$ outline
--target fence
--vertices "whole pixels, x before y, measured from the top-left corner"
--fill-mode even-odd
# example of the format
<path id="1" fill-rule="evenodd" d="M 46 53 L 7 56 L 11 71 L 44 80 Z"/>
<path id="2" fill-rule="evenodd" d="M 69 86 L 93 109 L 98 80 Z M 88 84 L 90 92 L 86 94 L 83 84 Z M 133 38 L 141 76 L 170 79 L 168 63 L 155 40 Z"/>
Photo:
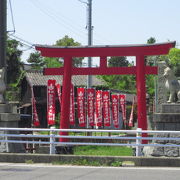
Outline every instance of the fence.
<path id="1" fill-rule="evenodd" d="M 7 152 L 9 152 L 8 147 L 8 143 L 36 144 L 41 145 L 49 145 L 49 154 L 55 154 L 55 146 L 67 146 L 71 145 L 78 146 L 86 145 L 107 146 L 124 146 L 133 147 L 136 149 L 135 154 L 137 156 L 142 156 L 142 148 L 146 146 L 171 147 L 180 147 L 180 138 L 180 131 L 161 131 L 143 130 L 139 128 L 135 130 L 120 130 L 86 129 L 58 129 L 52 128 L 48 129 L 32 128 L 0 128 L 0 143 L 6 143 L 7 147 Z M 158 139 L 160 141 L 175 141 L 179 142 L 179 143 L 175 144 L 163 144 L 157 143 Z M 158 137 L 166 134 L 173 134 L 178 137 Z M 58 139 L 60 138 L 67 138 L 70 140 L 67 142 L 59 142 Z M 59 135 L 60 131 L 69 133 L 69 135 Z M 142 134 L 147 133 L 149 137 L 143 137 Z M 149 141 L 147 144 L 143 144 L 142 141 L 143 140 Z M 42 132 L 47 132 L 47 134 L 43 135 Z M 86 136 L 85 133 L 90 133 Z M 96 141 L 100 139 L 102 141 Z"/>

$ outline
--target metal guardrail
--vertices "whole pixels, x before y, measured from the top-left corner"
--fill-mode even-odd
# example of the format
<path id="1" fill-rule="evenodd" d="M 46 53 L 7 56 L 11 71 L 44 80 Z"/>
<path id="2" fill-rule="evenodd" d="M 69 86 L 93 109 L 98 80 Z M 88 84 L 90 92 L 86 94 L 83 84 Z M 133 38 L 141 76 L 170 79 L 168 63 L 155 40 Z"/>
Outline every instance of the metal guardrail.
<path id="1" fill-rule="evenodd" d="M 178 144 L 158 144 L 153 141 L 162 140 L 167 141 L 171 140 L 180 141 L 180 137 L 156 137 L 153 135 L 162 134 L 179 134 L 180 136 L 180 131 L 165 131 L 143 130 L 139 128 L 135 130 L 120 130 L 86 129 L 58 129 L 52 128 L 48 129 L 32 128 L 0 128 L 0 132 L 5 132 L 0 134 L 0 143 L 4 142 L 5 143 L 11 143 L 34 144 L 40 144 L 38 145 L 44 144 L 49 145 L 49 154 L 55 154 L 55 146 L 61 146 L 76 145 L 86 145 L 109 146 L 128 146 L 136 148 L 136 156 L 142 156 L 142 148 L 146 146 L 171 147 L 180 147 L 180 143 Z M 89 135 L 77 134 L 74 133 L 91 133 L 110 133 L 112 135 L 103 135 L 99 136 L 93 135 Z M 70 140 L 67 142 L 59 142 L 58 139 L 60 138 L 67 138 Z M 59 132 L 67 132 L 75 134 L 73 135 L 59 135 Z M 108 140 L 105 142 L 89 142 L 89 140 L 104 140 L 102 141 Z M 49 133 L 48 135 L 36 134 L 45 131 Z M 22 134 L 22 132 L 29 132 L 32 134 Z M 142 134 L 148 134 L 148 137 L 143 137 Z M 146 144 L 143 143 L 143 139 L 149 142 Z M 38 138 L 43 139 L 43 141 L 35 140 Z M 82 142 L 83 140 L 87 140 L 87 142 Z M 17 130 L 17 134 L 13 133 Z M 112 143 L 107 141 L 112 140 Z M 122 133 L 126 135 L 124 137 Z M 120 142 L 124 140 L 126 142 Z M 113 136 L 112 134 L 117 134 Z M 134 136 L 127 136 L 132 135 Z M 21 139 L 24 138 L 24 140 Z M 13 132 L 11 133 L 8 132 Z"/>

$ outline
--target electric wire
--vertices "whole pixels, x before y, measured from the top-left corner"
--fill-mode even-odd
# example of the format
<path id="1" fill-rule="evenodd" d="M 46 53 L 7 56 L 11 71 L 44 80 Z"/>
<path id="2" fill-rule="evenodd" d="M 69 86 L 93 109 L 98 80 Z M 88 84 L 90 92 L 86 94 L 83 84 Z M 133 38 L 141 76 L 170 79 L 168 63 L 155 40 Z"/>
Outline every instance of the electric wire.
<path id="1" fill-rule="evenodd" d="M 81 37 L 83 37 L 83 40 L 86 36 L 83 31 L 83 33 L 79 33 L 80 31 L 80 29 L 78 29 L 78 32 L 76 32 L 74 27 L 70 24 L 68 24 L 65 20 L 61 18 L 61 21 L 59 20 L 60 18 L 58 17 L 57 16 L 57 15 L 51 12 L 50 11 L 48 7 L 48 9 L 44 7 L 41 3 L 41 5 L 38 4 L 39 1 L 35 0 L 37 1 L 31 0 L 30 2 L 44 14 L 50 18 L 55 22 L 58 24 L 63 24 L 66 28 L 67 29 L 74 33 L 75 34 Z"/>
<path id="2" fill-rule="evenodd" d="M 44 14 L 50 18 L 58 24 L 63 24 L 65 26 L 64 28 L 68 29 L 75 34 L 84 39 L 87 38 L 87 32 L 81 31 L 83 30 L 79 28 L 80 24 L 78 25 L 73 25 L 74 21 L 72 19 L 68 18 L 58 11 L 57 13 L 56 9 L 51 6 L 49 6 L 47 7 L 45 3 L 42 3 L 38 0 L 30 0 L 31 4 L 41 11 Z M 108 43 L 104 43 L 104 39 L 112 44 L 112 42 L 106 38 L 105 38 L 95 32 L 95 34 L 97 34 L 97 36 L 98 37 L 94 37 L 94 40 L 100 44 L 106 44 Z M 101 37 L 101 40 L 100 38 L 96 38 L 99 37 Z M 83 3 L 87 4 L 89 3 L 85 3 L 85 2 Z M 81 2 L 82 4 L 82 1 L 80 1 Z"/>
<path id="3" fill-rule="evenodd" d="M 78 21 L 76 21 L 76 25 L 72 25 L 74 24 L 74 20 L 72 19 L 68 16 L 63 15 L 59 9 L 58 12 L 56 8 L 53 7 L 55 6 L 51 6 L 51 4 L 47 6 L 47 4 L 43 3 L 42 5 L 41 2 L 38 1 L 40 0 L 35 0 L 37 1 L 35 2 L 40 4 L 38 5 L 43 6 L 43 9 L 44 7 L 46 11 L 49 11 L 49 13 L 53 14 L 56 18 L 61 19 L 66 23 L 79 31 L 82 31 L 82 29 L 78 27 L 82 26 L 82 22 L 80 25 L 79 20 L 84 23 L 84 18 L 80 17 L 78 17 Z"/>
<path id="4" fill-rule="evenodd" d="M 101 39 L 97 38 L 99 39 L 95 38 L 93 39 L 97 41 L 97 42 L 101 42 L 100 44 L 107 44 L 103 42 L 102 43 L 102 39 L 103 39 L 103 41 L 105 40 L 109 42 L 111 44 L 113 44 L 113 42 L 108 39 L 103 37 L 100 33 L 94 32 L 92 33 L 95 34 L 97 37 L 101 37 Z M 80 2 L 87 5 L 88 7 L 88 2 L 86 2 L 82 0 L 77 0 Z M 86 24 L 86 30 L 87 28 L 88 24 L 87 26 Z M 88 13 L 86 10 L 87 14 L 88 14 Z M 87 17 L 89 16 L 87 15 L 86 15 Z M 92 28 L 94 28 L 93 26 Z"/>
<path id="5" fill-rule="evenodd" d="M 18 39 L 23 42 L 31 46 L 34 46 L 34 44 L 28 41 L 21 38 L 16 35 L 10 35 L 12 36 L 17 39 Z"/>
<path id="6" fill-rule="evenodd" d="M 9 34 L 9 38 L 12 39 L 18 40 L 21 44 L 29 48 L 26 49 L 21 51 L 26 51 L 31 49 L 35 49 L 34 45 L 26 40 L 23 39 L 13 34 Z"/>
<path id="7" fill-rule="evenodd" d="M 28 47 L 25 49 L 21 49 L 21 51 L 25 52 L 23 51 L 33 50 L 31 49 L 35 50 L 36 49 L 32 46 L 30 46 L 26 44 L 21 41 L 19 41 L 22 45 Z M 18 40 L 15 38 L 9 37 L 9 39 L 14 40 Z"/>

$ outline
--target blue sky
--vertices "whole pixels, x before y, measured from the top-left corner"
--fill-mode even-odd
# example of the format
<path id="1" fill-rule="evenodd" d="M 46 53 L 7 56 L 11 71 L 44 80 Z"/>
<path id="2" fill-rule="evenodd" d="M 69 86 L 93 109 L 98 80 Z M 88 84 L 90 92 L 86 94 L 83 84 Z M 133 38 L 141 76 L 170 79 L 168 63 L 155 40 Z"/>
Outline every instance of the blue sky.
<path id="1" fill-rule="evenodd" d="M 94 26 L 93 33 L 93 44 L 95 45 L 140 44 L 145 44 L 149 37 L 155 37 L 158 42 L 165 42 L 169 40 L 172 41 L 176 40 L 178 45 L 180 44 L 180 0 L 92 0 L 93 5 L 92 12 L 92 25 Z M 19 37 L 33 44 L 46 44 L 51 45 L 66 35 L 70 36 L 83 45 L 87 45 L 87 31 L 85 28 L 87 21 L 86 5 L 77 0 L 11 0 L 16 33 L 14 35 Z M 8 31 L 13 29 L 9 4 L 8 2 Z M 26 51 L 24 59 L 30 51 Z M 81 0 L 86 2 L 88 0 Z"/>

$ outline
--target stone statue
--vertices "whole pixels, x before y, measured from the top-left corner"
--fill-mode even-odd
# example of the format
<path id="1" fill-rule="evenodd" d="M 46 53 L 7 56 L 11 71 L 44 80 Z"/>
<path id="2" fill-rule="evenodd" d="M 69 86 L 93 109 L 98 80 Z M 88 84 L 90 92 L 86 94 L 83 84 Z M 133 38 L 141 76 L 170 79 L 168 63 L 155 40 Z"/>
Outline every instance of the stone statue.
<path id="1" fill-rule="evenodd" d="M 171 103 L 178 101 L 176 102 L 180 103 L 180 83 L 175 76 L 173 71 L 170 67 L 166 67 L 164 70 L 164 72 L 163 76 L 164 76 L 166 80 L 165 82 L 165 86 L 170 93 L 170 95 L 168 101 L 166 102 Z"/>
<path id="2" fill-rule="evenodd" d="M 3 97 L 4 94 L 5 89 L 6 91 L 5 81 L 4 83 L 5 69 L 3 68 L 1 69 L 0 70 L 0 104 L 5 103 L 4 100 L 4 95 Z"/>

